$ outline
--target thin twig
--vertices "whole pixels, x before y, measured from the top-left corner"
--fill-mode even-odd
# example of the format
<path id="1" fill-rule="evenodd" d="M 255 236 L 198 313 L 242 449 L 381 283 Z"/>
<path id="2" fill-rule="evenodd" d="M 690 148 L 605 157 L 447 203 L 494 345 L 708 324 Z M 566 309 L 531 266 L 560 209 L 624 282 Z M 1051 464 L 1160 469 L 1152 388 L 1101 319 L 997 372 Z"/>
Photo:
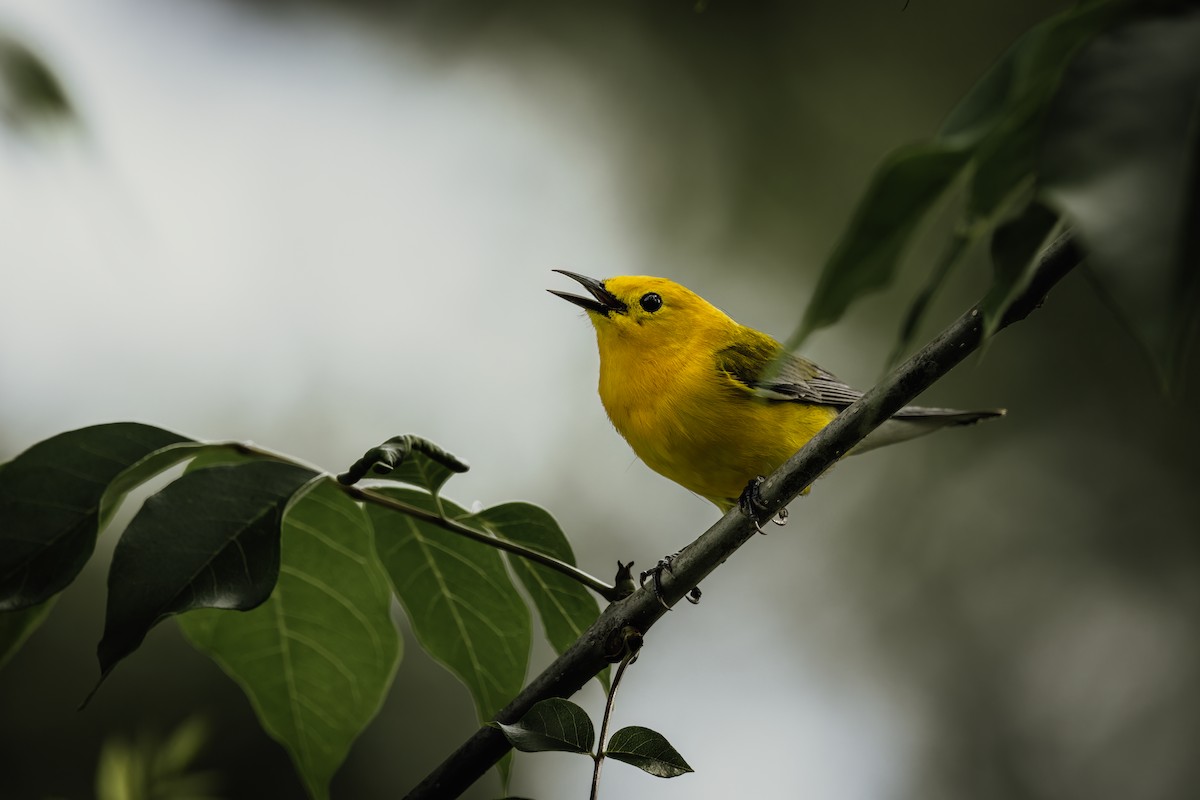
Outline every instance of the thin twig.
<path id="1" fill-rule="evenodd" d="M 338 484 L 339 488 L 353 499 L 387 508 L 424 521 L 466 538 L 509 552 L 557 571 L 577 581 L 611 602 L 619 598 L 618 589 L 580 569 L 540 552 L 507 540 L 478 531 L 455 520 L 404 502 L 370 489 Z"/>
<path id="2" fill-rule="evenodd" d="M 543 553 L 504 539 L 479 531 L 441 514 L 409 504 L 368 488 L 342 484 L 339 480 L 332 480 L 333 485 L 355 500 L 380 506 L 421 520 L 450 532 L 513 554 L 552 569 L 580 583 L 610 602 L 620 599 L 621 589 L 608 584 L 580 569 Z M 320 468 L 297 458 L 249 442 L 230 442 L 226 444 L 241 452 L 293 463 L 319 474 L 329 474 Z"/>
<path id="3" fill-rule="evenodd" d="M 629 646 L 626 653 L 615 672 L 607 696 L 594 758 L 594 766 L 590 800 L 597 800 L 598 796 L 600 776 L 605 756 L 605 749 L 608 737 L 608 730 L 613 709 L 615 705 L 615 697 L 623 675 L 626 669 L 638 655 L 641 641 L 641 634 L 636 634 L 637 646 Z"/>

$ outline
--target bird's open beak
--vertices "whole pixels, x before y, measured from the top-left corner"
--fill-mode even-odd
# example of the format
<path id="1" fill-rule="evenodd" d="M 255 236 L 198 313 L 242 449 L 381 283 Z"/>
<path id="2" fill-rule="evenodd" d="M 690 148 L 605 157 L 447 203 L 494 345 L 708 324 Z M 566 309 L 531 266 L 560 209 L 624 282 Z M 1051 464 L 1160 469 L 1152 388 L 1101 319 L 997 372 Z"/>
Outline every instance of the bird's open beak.
<path id="1" fill-rule="evenodd" d="M 602 281 L 567 271 L 557 269 L 553 271 L 564 275 L 578 282 L 591 293 L 592 299 L 556 290 L 547 290 L 551 293 L 587 310 L 606 316 L 613 312 L 623 313 L 628 310 L 628 306 L 606 289 Z"/>

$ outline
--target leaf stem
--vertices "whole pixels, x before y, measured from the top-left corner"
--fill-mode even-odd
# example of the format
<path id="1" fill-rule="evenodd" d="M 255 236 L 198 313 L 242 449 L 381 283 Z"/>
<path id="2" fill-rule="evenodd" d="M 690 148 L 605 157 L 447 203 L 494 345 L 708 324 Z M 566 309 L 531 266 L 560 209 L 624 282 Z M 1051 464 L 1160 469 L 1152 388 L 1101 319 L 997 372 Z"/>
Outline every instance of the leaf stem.
<path id="1" fill-rule="evenodd" d="M 593 777 L 591 787 L 590 800 L 597 800 L 601 771 L 605 756 L 605 750 L 611 716 L 615 703 L 615 696 L 626 668 L 636 658 L 642 643 L 642 634 L 628 627 L 624 633 L 626 652 L 616 670 L 608 692 L 595 752 Z"/>
<path id="2" fill-rule="evenodd" d="M 374 504 L 418 519 L 474 541 L 505 551 L 552 569 L 580 583 L 611 603 L 623 597 L 621 591 L 586 572 L 546 554 L 474 529 L 448 517 L 404 502 L 367 488 L 343 484 L 335 479 L 333 483 L 344 493 L 357 501 Z M 249 442 L 228 442 L 230 446 L 242 452 L 258 455 L 295 464 L 321 474 L 330 474 L 320 468 L 295 457 L 274 451 Z"/>
<path id="3" fill-rule="evenodd" d="M 387 508 L 438 526 L 448 531 L 472 540 L 522 557 L 556 571 L 582 584 L 610 602 L 620 599 L 618 589 L 580 569 L 543 553 L 474 529 L 448 517 L 406 503 L 370 489 L 338 484 L 339 489 L 354 499 Z"/>

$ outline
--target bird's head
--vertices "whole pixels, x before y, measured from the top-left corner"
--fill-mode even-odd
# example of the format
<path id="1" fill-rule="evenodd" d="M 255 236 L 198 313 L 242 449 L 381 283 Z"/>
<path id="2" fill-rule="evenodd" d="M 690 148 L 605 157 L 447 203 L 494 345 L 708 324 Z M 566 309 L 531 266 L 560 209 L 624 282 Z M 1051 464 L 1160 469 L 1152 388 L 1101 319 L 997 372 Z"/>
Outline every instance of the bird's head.
<path id="1" fill-rule="evenodd" d="M 601 281 L 564 270 L 554 270 L 582 284 L 590 298 L 556 290 L 550 292 L 586 310 L 603 349 L 606 342 L 614 344 L 619 341 L 645 348 L 661 345 L 678 344 L 709 332 L 715 332 L 736 324 L 725 314 L 689 289 L 668 279 L 644 276 L 619 276 Z"/>

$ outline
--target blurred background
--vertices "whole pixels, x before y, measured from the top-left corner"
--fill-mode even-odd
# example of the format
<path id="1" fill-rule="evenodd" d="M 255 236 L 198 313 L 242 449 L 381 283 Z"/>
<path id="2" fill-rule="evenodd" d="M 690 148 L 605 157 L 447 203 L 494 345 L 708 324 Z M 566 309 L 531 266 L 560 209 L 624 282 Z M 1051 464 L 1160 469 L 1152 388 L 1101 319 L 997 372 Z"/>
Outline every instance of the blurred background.
<path id="1" fill-rule="evenodd" d="M 24 107 L 10 86 L 0 101 L 0 462 L 60 431 L 107 421 L 139 420 L 205 439 L 249 439 L 338 470 L 393 433 L 418 432 L 469 460 L 474 468 L 445 489 L 460 504 L 522 499 L 547 507 L 565 527 L 584 569 L 609 577 L 618 558 L 647 566 L 693 539 L 718 517 L 714 508 L 640 465 L 607 421 L 595 392 L 597 355 L 584 314 L 543 290 L 572 287 L 552 267 L 597 276 L 648 273 L 680 280 L 743 322 L 786 338 L 873 167 L 889 148 L 931 134 L 959 97 L 1022 31 L 1063 4 L 1041 0 L 607 3 L 179 0 L 72 3 L 0 0 L 0 33 L 50 65 L 74 113 Z M 1200 784 L 1200 501 L 1195 369 L 1180 398 L 1162 396 L 1149 363 L 1077 272 L 1029 320 L 1009 330 L 921 398 L 925 404 L 1009 408 L 1007 419 L 846 461 L 793 505 L 790 525 L 752 542 L 706 582 L 704 603 L 679 609 L 653 631 L 621 690 L 614 725 L 647 724 L 666 735 L 697 773 L 665 782 L 618 763 L 605 768 L 603 795 L 624 798 L 1191 798 Z M 158 739 L 199 713 L 213 734 L 199 756 L 224 798 L 304 797 L 284 751 L 260 730 L 242 693 L 166 623 L 110 679 L 85 713 L 75 710 L 94 682 L 111 538 L 0 678 L 0 798 L 90 798 L 102 750 L 124 740 Z M 409 639 L 391 695 L 333 783 L 336 798 L 400 797 L 476 727 L 468 695 Z M 807 344 L 806 355 L 863 389 L 875 381 L 929 254 L 918 244 L 901 281 Z M 519 755 L 511 794 L 545 799 L 585 796 L 591 762 L 567 755 Z M 925 332 L 931 334 L 981 295 L 989 277 L 981 262 L 941 296 Z M 467 797 L 499 798 L 499 782 L 487 777 Z M 576 698 L 598 717 L 602 699 L 595 685 Z M 551 657 L 537 645 L 532 672 Z"/>

